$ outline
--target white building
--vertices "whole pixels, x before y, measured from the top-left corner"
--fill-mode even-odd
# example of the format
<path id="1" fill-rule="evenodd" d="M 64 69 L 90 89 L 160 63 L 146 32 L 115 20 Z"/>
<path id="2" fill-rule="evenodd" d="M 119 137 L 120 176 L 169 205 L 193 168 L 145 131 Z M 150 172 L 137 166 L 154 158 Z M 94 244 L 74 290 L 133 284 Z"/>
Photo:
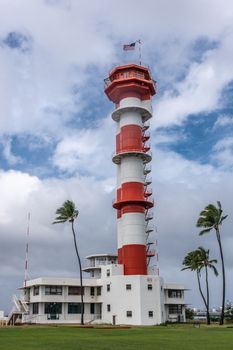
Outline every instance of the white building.
<path id="1" fill-rule="evenodd" d="M 181 285 L 164 283 L 158 272 L 156 264 L 156 253 L 154 249 L 153 227 L 150 223 L 153 218 L 152 210 L 154 203 L 150 186 L 152 180 L 148 175 L 151 170 L 148 164 L 152 158 L 148 141 L 150 137 L 148 120 L 152 117 L 151 98 L 156 93 L 155 84 L 148 68 L 134 64 L 115 67 L 105 81 L 105 93 L 115 106 L 112 118 L 116 124 L 116 151 L 112 159 L 117 169 L 117 184 L 116 199 L 113 205 L 117 214 L 117 255 L 94 255 L 87 257 L 90 265 L 83 270 L 90 274 L 90 278 L 83 280 L 84 291 L 85 314 L 84 318 L 86 322 L 99 322 L 117 324 L 150 325 L 158 324 L 168 321 L 185 321 L 184 289 Z M 79 279 L 63 278 L 39 278 L 28 282 L 24 292 L 24 300 L 14 300 L 20 314 L 12 318 L 21 317 L 22 321 L 43 323 L 52 322 L 80 322 L 80 291 Z"/>
<path id="2" fill-rule="evenodd" d="M 123 275 L 123 269 L 122 265 L 117 264 L 117 257 L 112 255 L 100 254 L 87 257 L 90 265 L 82 270 L 88 271 L 92 277 L 83 279 L 84 293 L 84 323 L 132 324 L 130 325 L 153 325 L 162 323 L 166 321 L 176 322 L 185 320 L 184 289 L 182 285 L 164 283 L 161 277 L 153 275 Z M 18 304 L 12 315 L 18 315 L 13 320 L 15 321 L 34 323 L 80 323 L 81 311 L 81 291 L 79 278 L 72 278 L 42 277 L 36 279 L 27 281 L 27 287 L 22 289 L 22 298 L 18 300 Z"/>

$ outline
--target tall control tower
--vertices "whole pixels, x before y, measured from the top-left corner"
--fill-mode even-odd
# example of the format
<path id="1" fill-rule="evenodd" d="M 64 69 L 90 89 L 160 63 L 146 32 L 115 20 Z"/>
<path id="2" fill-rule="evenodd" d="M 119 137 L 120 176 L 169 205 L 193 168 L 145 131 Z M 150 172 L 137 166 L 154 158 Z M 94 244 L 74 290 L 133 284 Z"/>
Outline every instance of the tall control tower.
<path id="1" fill-rule="evenodd" d="M 134 64 L 129 64 L 114 68 L 110 73 L 108 79 L 105 79 L 105 92 L 108 97 L 115 105 L 115 109 L 111 116 L 117 125 L 116 138 L 116 151 L 113 157 L 113 161 L 117 166 L 117 188 L 116 199 L 113 206 L 117 211 L 118 262 L 118 264 L 123 264 L 124 275 L 147 275 L 149 262 L 154 253 L 150 248 L 149 233 L 152 232 L 152 227 L 149 223 L 153 216 L 150 210 L 154 205 L 152 197 L 152 191 L 150 187 L 151 180 L 148 176 L 150 169 L 148 165 L 152 158 L 149 141 L 150 135 L 148 131 L 149 125 L 148 120 L 152 117 L 151 98 L 156 93 L 155 88 L 155 84 L 147 67 L 141 66 Z"/>

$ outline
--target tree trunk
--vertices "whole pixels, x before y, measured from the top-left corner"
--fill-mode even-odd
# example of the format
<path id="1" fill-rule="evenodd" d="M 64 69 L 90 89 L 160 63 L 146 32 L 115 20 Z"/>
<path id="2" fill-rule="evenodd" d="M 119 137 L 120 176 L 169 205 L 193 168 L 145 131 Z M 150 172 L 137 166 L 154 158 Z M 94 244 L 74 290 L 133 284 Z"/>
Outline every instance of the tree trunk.
<path id="1" fill-rule="evenodd" d="M 197 270 L 197 274 L 198 284 L 199 290 L 205 306 L 207 310 L 207 303 L 201 288 L 200 278 L 200 274 L 199 270 Z"/>
<path id="2" fill-rule="evenodd" d="M 83 285 L 82 270 L 81 261 L 78 250 L 77 245 L 75 232 L 74 227 L 74 223 L 72 220 L 72 230 L 74 241 L 75 249 L 78 260 L 79 266 L 80 278 L 81 296 L 81 323 L 83 326 L 84 322 L 84 310 L 83 293 Z"/>
<path id="3" fill-rule="evenodd" d="M 222 248 L 221 239 L 220 234 L 218 226 L 216 229 L 216 235 L 219 246 L 220 254 L 221 258 L 222 270 L 222 308 L 221 313 L 220 320 L 219 324 L 222 325 L 224 324 L 224 320 L 225 302 L 225 271 L 224 260 Z"/>
<path id="4" fill-rule="evenodd" d="M 207 320 L 207 324 L 210 325 L 210 321 L 209 306 L 209 291 L 208 276 L 208 269 L 206 265 L 205 266 L 206 282 L 206 294 L 207 292 L 206 296 L 207 295 L 206 299 L 207 305 L 206 310 Z"/>

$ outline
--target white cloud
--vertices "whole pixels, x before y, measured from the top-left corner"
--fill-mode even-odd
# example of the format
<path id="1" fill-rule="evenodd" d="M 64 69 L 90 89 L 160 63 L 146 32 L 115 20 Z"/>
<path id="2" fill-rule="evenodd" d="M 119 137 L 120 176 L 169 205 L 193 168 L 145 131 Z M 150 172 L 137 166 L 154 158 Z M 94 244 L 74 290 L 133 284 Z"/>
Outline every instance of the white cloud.
<path id="1" fill-rule="evenodd" d="M 154 127 L 161 127 L 172 125 L 180 125 L 189 115 L 212 111 L 218 107 L 221 102 L 220 99 L 223 88 L 233 80 L 233 63 L 230 58 L 233 53 L 233 48 L 231 44 L 233 38 L 232 34 L 227 34 L 223 40 L 220 46 L 211 50 L 205 55 L 200 63 L 193 63 L 184 79 L 180 82 L 174 84 L 171 91 L 165 91 L 164 95 L 160 98 L 158 102 L 155 101 L 155 109 L 156 117 L 153 122 Z"/>
<path id="2" fill-rule="evenodd" d="M 215 123 L 214 122 L 214 127 L 212 128 L 217 129 L 219 127 L 224 127 L 233 125 L 233 117 L 229 115 L 220 115 L 217 119 Z"/>
<path id="3" fill-rule="evenodd" d="M 114 123 L 109 115 L 108 118 L 103 120 L 96 129 L 85 129 L 75 132 L 71 135 L 64 137 L 58 144 L 54 153 L 53 160 L 54 165 L 59 169 L 66 172 L 90 173 L 95 176 L 109 177 L 113 172 L 113 167 L 111 163 L 111 155 L 114 149 Z"/>
<path id="4" fill-rule="evenodd" d="M 2 141 L 0 138 L 0 143 L 2 143 L 3 149 L 2 154 L 3 156 L 7 161 L 9 165 L 14 165 L 22 162 L 22 158 L 13 154 L 12 149 L 12 140 L 9 138 L 2 138 Z"/>
<path id="5" fill-rule="evenodd" d="M 212 158 L 220 167 L 228 169 L 233 167 L 233 137 L 228 137 L 226 138 L 221 140 L 217 142 L 213 148 L 213 151 Z"/>

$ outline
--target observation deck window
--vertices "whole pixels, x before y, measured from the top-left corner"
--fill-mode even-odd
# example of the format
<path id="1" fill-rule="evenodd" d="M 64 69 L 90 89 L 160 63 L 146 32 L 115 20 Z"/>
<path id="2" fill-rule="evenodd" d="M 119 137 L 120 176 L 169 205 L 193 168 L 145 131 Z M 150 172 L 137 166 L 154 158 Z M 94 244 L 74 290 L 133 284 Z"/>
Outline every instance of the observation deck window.
<path id="1" fill-rule="evenodd" d="M 134 77 L 142 79 L 145 79 L 149 80 L 145 75 L 145 73 L 140 71 L 134 70 L 127 70 L 119 73 L 115 73 L 112 77 L 112 81 L 124 78 L 129 78 Z"/>

